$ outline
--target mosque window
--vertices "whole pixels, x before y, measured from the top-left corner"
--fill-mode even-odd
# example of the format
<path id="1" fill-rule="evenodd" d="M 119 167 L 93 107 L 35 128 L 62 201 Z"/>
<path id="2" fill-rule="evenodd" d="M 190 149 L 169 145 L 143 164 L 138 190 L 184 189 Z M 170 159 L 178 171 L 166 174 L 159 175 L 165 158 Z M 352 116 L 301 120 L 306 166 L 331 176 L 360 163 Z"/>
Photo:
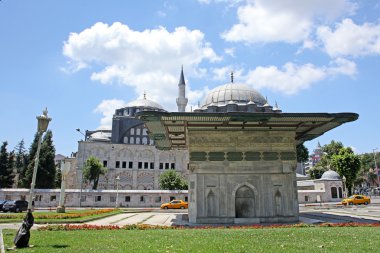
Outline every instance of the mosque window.
<path id="1" fill-rule="evenodd" d="M 122 168 L 126 168 L 126 161 L 123 161 L 122 164 Z"/>
<path id="2" fill-rule="evenodd" d="M 128 143 L 133 144 L 134 144 L 134 137 L 130 137 L 130 142 Z"/>
<path id="3" fill-rule="evenodd" d="M 101 200 L 101 196 L 95 196 L 95 202 L 100 202 Z"/>
<path id="4" fill-rule="evenodd" d="M 154 169 L 154 163 L 152 161 L 150 164 L 150 169 Z"/>
<path id="5" fill-rule="evenodd" d="M 140 135 L 141 134 L 141 130 L 142 129 L 138 128 L 136 130 L 136 135 Z"/>
<path id="6" fill-rule="evenodd" d="M 146 137 L 143 137 L 142 140 L 142 144 L 146 145 L 148 141 Z"/>
<path id="7" fill-rule="evenodd" d="M 140 202 L 145 202 L 145 197 L 144 196 L 140 196 Z"/>
<path id="8" fill-rule="evenodd" d="M 130 134 L 133 135 L 135 134 L 135 129 L 133 128 L 130 129 Z"/>
<path id="9" fill-rule="evenodd" d="M 52 202 L 56 201 L 56 195 L 51 195 L 50 198 L 51 203 Z"/>
<path id="10" fill-rule="evenodd" d="M 170 196 L 170 201 L 175 200 L 175 196 Z"/>
<path id="11" fill-rule="evenodd" d="M 145 127 L 143 130 L 143 135 L 147 135 L 147 129 Z"/>
<path id="12" fill-rule="evenodd" d="M 305 202 L 308 202 L 309 201 L 309 197 L 307 196 L 305 196 Z"/>
<path id="13" fill-rule="evenodd" d="M 185 196 L 185 202 L 188 202 L 188 196 Z"/>
<path id="14" fill-rule="evenodd" d="M 138 162 L 138 169 L 142 169 L 142 162 Z"/>
<path id="15" fill-rule="evenodd" d="M 128 137 L 124 137 L 123 142 L 127 144 L 128 142 Z"/>
<path id="16" fill-rule="evenodd" d="M 144 162 L 144 169 L 148 169 L 149 165 L 149 163 L 148 162 Z"/>
<path id="17" fill-rule="evenodd" d="M 131 160 L 129 163 L 129 167 L 127 168 L 132 169 L 133 167 L 133 162 Z"/>
<path id="18" fill-rule="evenodd" d="M 331 197 L 334 198 L 338 198 L 337 189 L 336 187 L 331 187 Z"/>
<path id="19" fill-rule="evenodd" d="M 125 196 L 125 202 L 130 202 L 131 199 L 130 196 Z"/>
<path id="20" fill-rule="evenodd" d="M 120 168 L 120 161 L 116 161 L 115 164 L 115 168 Z"/>
<path id="21" fill-rule="evenodd" d="M 103 160 L 103 167 L 107 168 L 108 164 L 107 160 Z"/>
<path id="22" fill-rule="evenodd" d="M 175 169 L 175 163 L 171 163 L 171 169 Z"/>
<path id="23" fill-rule="evenodd" d="M 165 163 L 165 169 L 169 169 L 169 165 L 171 165 L 169 163 Z"/>
<path id="24" fill-rule="evenodd" d="M 159 169 L 162 170 L 163 168 L 163 163 L 160 163 L 159 165 Z"/>
<path id="25" fill-rule="evenodd" d="M 140 137 L 136 137 L 136 144 L 140 144 Z"/>

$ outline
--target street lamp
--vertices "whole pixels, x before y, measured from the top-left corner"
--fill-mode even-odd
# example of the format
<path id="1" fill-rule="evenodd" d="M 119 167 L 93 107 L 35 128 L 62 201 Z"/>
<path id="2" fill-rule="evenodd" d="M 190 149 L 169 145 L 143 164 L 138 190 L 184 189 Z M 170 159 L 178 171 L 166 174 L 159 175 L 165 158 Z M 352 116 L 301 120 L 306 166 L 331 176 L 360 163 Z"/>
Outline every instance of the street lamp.
<path id="1" fill-rule="evenodd" d="M 117 186 L 116 191 L 116 201 L 115 208 L 118 208 L 118 200 L 119 186 L 120 179 L 119 174 L 116 178 L 116 188 Z"/>
<path id="2" fill-rule="evenodd" d="M 62 160 L 60 166 L 61 173 L 62 177 L 61 184 L 61 190 L 59 204 L 56 211 L 58 212 L 56 213 L 65 213 L 65 208 L 64 203 L 65 197 L 65 193 L 66 179 L 68 174 L 70 170 L 71 165 L 69 161 L 65 162 L 65 160 Z"/>
<path id="3" fill-rule="evenodd" d="M 375 169 L 377 176 L 378 185 L 380 186 L 380 181 L 379 172 L 377 166 L 376 159 L 376 155 L 375 150 L 376 152 L 377 148 L 373 149 L 371 150 L 373 150 L 374 160 L 375 165 Z"/>
<path id="4" fill-rule="evenodd" d="M 32 179 L 30 190 L 28 206 L 28 210 L 22 224 L 17 233 L 13 241 L 16 248 L 24 248 L 29 246 L 30 232 L 31 227 L 34 225 L 34 218 L 32 213 L 33 199 L 35 184 L 37 172 L 39 161 L 39 156 L 40 152 L 43 133 L 46 132 L 48 125 L 51 120 L 48 116 L 48 112 L 46 107 L 41 116 L 37 116 L 38 124 L 37 128 L 38 140 L 38 144 L 36 153 Z"/>
<path id="5" fill-rule="evenodd" d="M 43 133 L 46 132 L 48 125 L 51 120 L 52 119 L 48 117 L 48 113 L 47 108 L 46 108 L 41 116 L 37 116 L 38 124 L 38 137 L 39 135 L 38 144 L 35 160 L 31 185 L 29 199 L 28 205 L 28 209 L 32 209 L 32 200 L 33 202 L 35 184 L 37 172 L 39 161 L 39 157 L 42 139 Z"/>

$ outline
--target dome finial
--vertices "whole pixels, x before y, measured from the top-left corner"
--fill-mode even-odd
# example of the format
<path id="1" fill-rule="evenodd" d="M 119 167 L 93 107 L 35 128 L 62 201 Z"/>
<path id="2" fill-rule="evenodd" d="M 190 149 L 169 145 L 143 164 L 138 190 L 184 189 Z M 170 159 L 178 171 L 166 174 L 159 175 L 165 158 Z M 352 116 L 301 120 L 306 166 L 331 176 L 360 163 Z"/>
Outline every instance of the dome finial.
<path id="1" fill-rule="evenodd" d="M 146 100 L 146 91 L 144 89 L 144 100 Z"/>
<path id="2" fill-rule="evenodd" d="M 234 81 L 234 78 L 233 71 L 231 71 L 231 83 L 235 82 Z"/>

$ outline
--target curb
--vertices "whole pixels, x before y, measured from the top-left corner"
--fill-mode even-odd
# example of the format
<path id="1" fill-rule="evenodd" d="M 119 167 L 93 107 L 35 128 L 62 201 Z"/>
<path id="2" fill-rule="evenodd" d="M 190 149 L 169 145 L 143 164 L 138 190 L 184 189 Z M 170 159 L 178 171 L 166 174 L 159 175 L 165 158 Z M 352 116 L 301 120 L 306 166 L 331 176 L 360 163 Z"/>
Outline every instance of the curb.
<path id="1" fill-rule="evenodd" d="M 3 239 L 2 229 L 0 227 L 0 251 L 1 253 L 5 253 L 5 251 Z"/>

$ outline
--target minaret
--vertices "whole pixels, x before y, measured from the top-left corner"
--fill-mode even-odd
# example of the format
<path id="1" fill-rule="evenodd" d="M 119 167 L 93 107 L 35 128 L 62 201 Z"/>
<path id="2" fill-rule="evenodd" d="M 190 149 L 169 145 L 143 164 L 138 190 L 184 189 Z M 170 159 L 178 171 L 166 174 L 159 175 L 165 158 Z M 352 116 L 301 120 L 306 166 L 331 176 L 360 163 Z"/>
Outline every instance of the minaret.
<path id="1" fill-rule="evenodd" d="M 178 112 L 185 112 L 185 109 L 188 102 L 188 100 L 185 96 L 185 81 L 183 71 L 183 67 L 182 65 L 181 71 L 179 83 L 178 85 L 179 89 L 178 97 L 176 100 L 176 101 L 178 108 Z"/>

